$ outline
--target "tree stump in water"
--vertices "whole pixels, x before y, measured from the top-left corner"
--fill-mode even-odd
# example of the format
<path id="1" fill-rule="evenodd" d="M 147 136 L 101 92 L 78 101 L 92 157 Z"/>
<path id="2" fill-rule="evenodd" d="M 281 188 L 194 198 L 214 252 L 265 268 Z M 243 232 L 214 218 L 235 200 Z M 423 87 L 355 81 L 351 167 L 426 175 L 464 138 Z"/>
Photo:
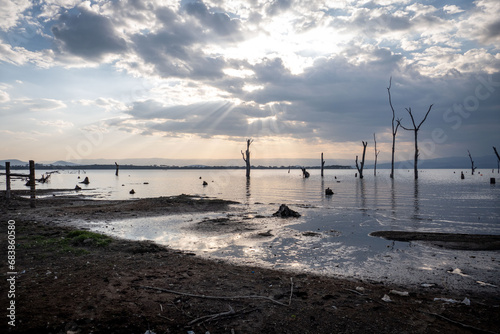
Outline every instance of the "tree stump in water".
<path id="1" fill-rule="evenodd" d="M 90 182 L 89 183 L 89 178 L 87 177 L 85 177 L 84 181 L 83 181 L 79 183 L 86 184 L 88 185 Z"/>
<path id="2" fill-rule="evenodd" d="M 335 193 L 329 188 L 328 187 L 325 191 L 325 195 L 332 195 Z"/>
<path id="3" fill-rule="evenodd" d="M 277 212 L 274 213 L 273 216 L 284 218 L 295 217 L 300 217 L 301 215 L 297 212 L 293 210 L 290 209 L 287 205 L 283 204 L 282 204 Z"/>
<path id="4" fill-rule="evenodd" d="M 306 170 L 305 168 L 301 168 L 302 170 L 303 176 L 304 178 L 308 178 L 310 175 L 310 173 L 306 171 Z"/>

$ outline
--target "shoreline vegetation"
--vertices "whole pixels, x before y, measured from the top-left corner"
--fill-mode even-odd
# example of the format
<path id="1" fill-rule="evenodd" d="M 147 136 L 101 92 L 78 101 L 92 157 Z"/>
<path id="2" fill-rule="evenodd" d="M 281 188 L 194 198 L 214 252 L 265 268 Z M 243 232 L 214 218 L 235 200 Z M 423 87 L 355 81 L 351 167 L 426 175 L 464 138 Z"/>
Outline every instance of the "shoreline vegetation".
<path id="1" fill-rule="evenodd" d="M 9 333 L 143 333 L 149 330 L 155 333 L 275 333 L 497 333 L 500 320 L 500 298 L 498 294 L 488 295 L 479 291 L 465 294 L 441 284 L 412 289 L 379 281 L 320 276 L 314 274 L 230 264 L 223 261 L 199 258 L 193 254 L 164 247 L 149 241 L 133 241 L 118 239 L 78 229 L 73 222 L 86 219 L 99 220 L 117 220 L 132 217 L 144 217 L 193 212 L 229 212 L 235 202 L 185 195 L 135 200 L 95 200 L 74 196 L 50 196 L 51 191 L 42 191 L 36 208 L 29 209 L 29 200 L 22 197 L 27 191 L 14 191 L 9 202 L 5 198 L 5 192 L 0 192 L 1 223 L 3 231 L 7 231 L 8 220 L 15 221 L 16 249 L 16 326 L 7 328 Z M 379 234 L 380 237 L 435 240 L 444 237 L 434 233 L 427 236 L 405 234 Z M 7 233 L 1 233 L 1 245 L 7 245 Z M 3 297 L 1 307 L 7 309 L 7 298 Z M 3 256 L 7 258 L 7 246 L 1 248 Z"/>

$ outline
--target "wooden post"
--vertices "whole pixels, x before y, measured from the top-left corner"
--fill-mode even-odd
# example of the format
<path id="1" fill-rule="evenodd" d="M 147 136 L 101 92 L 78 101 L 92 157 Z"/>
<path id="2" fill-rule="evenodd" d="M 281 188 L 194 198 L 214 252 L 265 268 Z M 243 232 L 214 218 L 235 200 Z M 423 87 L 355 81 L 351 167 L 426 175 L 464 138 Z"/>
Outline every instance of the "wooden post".
<path id="1" fill-rule="evenodd" d="M 30 184 L 30 206 L 31 208 L 35 208 L 36 206 L 36 202 L 35 183 L 35 162 L 32 160 L 30 160 L 29 163 L 29 168 L 30 172 L 29 176 Z"/>
<path id="2" fill-rule="evenodd" d="M 6 198 L 8 201 L 11 197 L 11 192 L 10 167 L 10 162 L 5 162 L 6 178 Z"/>

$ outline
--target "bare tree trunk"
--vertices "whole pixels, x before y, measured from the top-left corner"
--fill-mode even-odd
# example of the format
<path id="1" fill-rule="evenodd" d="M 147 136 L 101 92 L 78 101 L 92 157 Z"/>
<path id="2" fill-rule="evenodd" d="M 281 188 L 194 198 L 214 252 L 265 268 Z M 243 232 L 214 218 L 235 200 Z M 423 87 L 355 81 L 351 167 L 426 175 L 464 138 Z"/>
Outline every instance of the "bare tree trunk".
<path id="1" fill-rule="evenodd" d="M 402 128 L 409 131 L 414 131 L 415 143 L 414 167 L 414 178 L 418 180 L 418 159 L 419 155 L 418 146 L 418 130 L 419 132 L 421 126 L 425 121 L 432 108 L 433 104 L 431 104 L 424 118 L 419 124 L 418 127 L 416 124 L 414 118 L 412 114 L 411 108 L 406 108 L 410 116 L 412 121 L 413 127 L 412 129 L 408 128 L 405 127 L 401 125 Z M 400 124 L 400 120 L 398 120 L 399 125 Z"/>
<path id="2" fill-rule="evenodd" d="M 250 176 L 250 169 L 251 165 L 250 160 L 250 153 L 249 148 L 251 144 L 254 141 L 251 139 L 247 139 L 247 147 L 245 153 L 242 150 L 241 153 L 246 164 L 246 177 L 249 178 Z"/>
<path id="3" fill-rule="evenodd" d="M 321 177 L 325 176 L 324 175 L 324 169 L 325 161 L 323 159 L 323 153 L 321 153 Z"/>
<path id="4" fill-rule="evenodd" d="M 414 179 L 418 179 L 418 159 L 419 155 L 418 144 L 418 131 L 414 131 L 415 150 L 414 157 Z"/>
<path id="5" fill-rule="evenodd" d="M 374 141 L 375 149 L 374 147 L 375 152 L 375 156 L 374 169 L 374 176 L 376 176 L 376 172 L 377 164 L 378 155 L 380 152 L 381 151 L 377 151 L 376 137 L 374 132 Z"/>
<path id="6" fill-rule="evenodd" d="M 367 142 L 362 141 L 363 147 L 363 151 L 362 160 L 359 167 L 358 162 L 358 156 L 356 156 L 356 161 L 355 159 L 356 165 L 356 167 L 359 173 L 359 176 L 361 180 L 363 177 L 363 171 L 365 159 L 365 154 L 366 150 Z"/>
<path id="7" fill-rule="evenodd" d="M 477 167 L 474 166 L 474 161 L 473 161 L 469 150 L 468 149 L 468 153 L 471 163 L 471 172 L 472 174 L 470 175 L 474 175 L 474 173 L 477 168 Z"/>
<path id="8" fill-rule="evenodd" d="M 391 76 L 389 87 L 386 89 L 388 90 L 389 102 L 392 112 L 392 134 L 393 138 L 392 143 L 392 150 L 391 169 L 390 178 L 394 178 L 394 168 L 395 148 L 395 142 L 396 136 L 401 119 L 397 119 L 396 122 L 396 126 L 395 123 L 395 112 L 392 103 L 390 90 L 392 83 L 392 78 Z"/>
<path id="9" fill-rule="evenodd" d="M 496 148 L 497 147 L 493 147 L 493 149 L 497 157 L 497 173 L 500 173 L 500 156 Z"/>
<path id="10" fill-rule="evenodd" d="M 119 166 L 115 161 L 116 168 L 115 175 L 118 176 L 119 174 Z"/>

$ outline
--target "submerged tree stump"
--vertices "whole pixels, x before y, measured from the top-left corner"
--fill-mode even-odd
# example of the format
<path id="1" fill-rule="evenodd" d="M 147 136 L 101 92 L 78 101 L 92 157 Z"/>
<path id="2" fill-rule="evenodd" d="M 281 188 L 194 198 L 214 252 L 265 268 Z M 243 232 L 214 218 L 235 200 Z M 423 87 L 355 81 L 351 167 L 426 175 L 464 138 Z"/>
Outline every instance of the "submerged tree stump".
<path id="1" fill-rule="evenodd" d="M 283 204 L 282 204 L 278 210 L 278 211 L 273 214 L 273 216 L 284 218 L 295 217 L 300 217 L 301 215 L 297 212 L 293 210 L 290 209 L 287 205 Z"/>

